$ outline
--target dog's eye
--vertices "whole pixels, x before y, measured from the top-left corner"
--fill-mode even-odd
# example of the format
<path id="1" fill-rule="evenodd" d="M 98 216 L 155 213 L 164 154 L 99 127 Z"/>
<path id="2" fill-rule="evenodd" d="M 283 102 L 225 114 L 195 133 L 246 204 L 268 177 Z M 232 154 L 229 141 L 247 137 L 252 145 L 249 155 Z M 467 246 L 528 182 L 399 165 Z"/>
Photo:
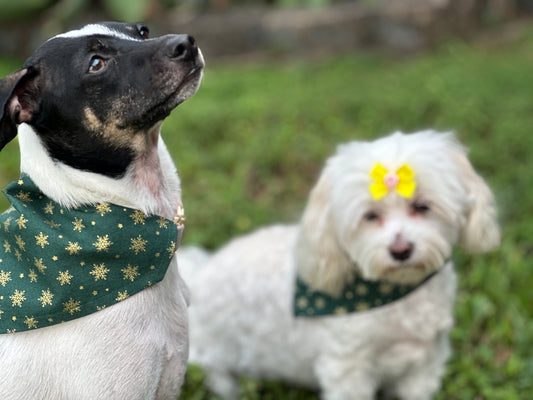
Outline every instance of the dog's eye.
<path id="1" fill-rule="evenodd" d="M 378 221 L 380 217 L 378 213 L 374 211 L 368 211 L 370 212 L 366 212 L 363 216 L 364 220 L 369 221 Z"/>
<path id="2" fill-rule="evenodd" d="M 420 214 L 425 214 L 430 211 L 430 206 L 426 203 L 420 202 L 416 202 L 411 205 L 411 209 L 413 213 Z"/>
<path id="3" fill-rule="evenodd" d="M 149 39 L 149 28 L 145 26 L 141 25 L 142 26 L 138 26 L 138 31 L 140 36 L 144 39 Z"/>
<path id="4" fill-rule="evenodd" d="M 101 71 L 107 65 L 107 61 L 102 58 L 98 56 L 94 56 L 91 60 L 89 66 L 89 70 L 87 70 L 91 73 L 95 73 Z"/>

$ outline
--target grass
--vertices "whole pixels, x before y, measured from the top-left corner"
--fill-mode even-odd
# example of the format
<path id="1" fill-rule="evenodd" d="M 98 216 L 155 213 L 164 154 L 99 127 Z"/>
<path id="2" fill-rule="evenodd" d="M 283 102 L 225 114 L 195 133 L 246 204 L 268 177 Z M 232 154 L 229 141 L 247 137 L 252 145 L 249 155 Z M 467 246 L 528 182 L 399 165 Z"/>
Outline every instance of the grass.
<path id="1" fill-rule="evenodd" d="M 533 272 L 528 256 L 533 256 L 533 30 L 515 42 L 499 47 L 474 47 L 455 41 L 443 45 L 431 53 L 406 60 L 395 60 L 375 55 L 353 55 L 312 63 L 298 62 L 281 64 L 208 66 L 202 87 L 196 96 L 178 108 L 164 124 L 163 135 L 180 171 L 188 220 L 184 242 L 216 248 L 235 236 L 269 223 L 297 221 L 307 197 L 325 160 L 339 143 L 352 140 L 371 139 L 395 130 L 412 131 L 428 127 L 456 131 L 459 139 L 469 147 L 471 160 L 496 193 L 504 235 L 501 248 L 491 254 L 473 257 L 457 251 L 455 257 L 459 278 L 459 291 L 455 313 L 456 325 L 452 333 L 453 354 L 438 399 L 514 400 L 529 398 L 533 390 Z M 242 399 L 316 400 L 315 394 L 279 383 L 242 379 Z M 18 150 L 14 141 L 0 155 L 0 183 L 4 186 L 18 175 Z M 203 373 L 197 368 L 191 368 L 181 399 L 214 399 L 202 385 Z M 14 69 L 15 63 L 0 62 L 0 72 L 6 73 Z M 2 198 L 1 209 L 8 204 Z"/>

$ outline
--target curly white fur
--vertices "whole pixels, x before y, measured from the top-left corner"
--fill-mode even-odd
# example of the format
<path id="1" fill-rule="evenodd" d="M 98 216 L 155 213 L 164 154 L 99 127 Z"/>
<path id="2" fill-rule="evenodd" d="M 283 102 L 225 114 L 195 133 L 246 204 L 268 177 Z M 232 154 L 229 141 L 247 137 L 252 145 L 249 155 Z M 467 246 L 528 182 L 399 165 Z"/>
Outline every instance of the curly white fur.
<path id="1" fill-rule="evenodd" d="M 272 226 L 234 240 L 212 256 L 201 267 L 190 262 L 186 274 L 192 297 L 190 312 L 191 361 L 206 368 L 209 388 L 227 399 L 237 398 L 236 375 L 244 375 L 267 379 L 279 379 L 321 391 L 322 398 L 328 400 L 373 399 L 379 390 L 404 400 L 430 399 L 438 389 L 450 351 L 448 335 L 452 327 L 456 280 L 450 257 L 454 243 L 459 243 L 468 251 L 487 251 L 499 245 L 500 236 L 492 193 L 467 160 L 465 152 L 452 135 L 427 131 L 408 135 L 398 133 L 373 142 L 355 142 L 340 146 L 336 154 L 329 159 L 313 192 L 299 226 Z M 411 294 L 392 304 L 365 312 L 316 318 L 293 318 L 292 313 L 293 284 L 296 274 L 314 288 L 336 295 L 356 273 L 370 280 L 385 280 L 393 282 L 419 282 L 435 271 L 436 275 Z M 415 170 L 418 187 L 412 199 L 405 199 L 392 192 L 379 201 L 374 201 L 369 192 L 370 172 L 375 163 L 381 163 L 391 171 L 407 163 Z M 407 259 L 399 260 L 393 256 L 393 249 L 410 248 Z M 186 259 L 189 250 L 185 249 L 181 256 Z M 201 260 L 196 249 L 195 260 Z"/>

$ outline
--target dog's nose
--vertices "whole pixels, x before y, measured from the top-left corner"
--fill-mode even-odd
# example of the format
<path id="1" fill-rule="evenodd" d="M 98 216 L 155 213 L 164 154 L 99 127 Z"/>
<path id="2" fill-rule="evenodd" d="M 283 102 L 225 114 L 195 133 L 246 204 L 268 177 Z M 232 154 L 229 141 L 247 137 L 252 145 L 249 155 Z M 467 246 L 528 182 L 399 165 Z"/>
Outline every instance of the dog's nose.
<path id="1" fill-rule="evenodd" d="M 194 61 L 198 54 L 198 48 L 195 40 L 192 36 L 188 35 L 174 35 L 170 38 L 169 38 L 166 44 L 167 53 L 172 59 L 186 61 Z"/>
<path id="2" fill-rule="evenodd" d="M 393 259 L 399 261 L 404 261 L 410 258 L 412 254 L 414 247 L 412 243 L 404 241 L 396 240 L 389 248 L 389 252 Z"/>

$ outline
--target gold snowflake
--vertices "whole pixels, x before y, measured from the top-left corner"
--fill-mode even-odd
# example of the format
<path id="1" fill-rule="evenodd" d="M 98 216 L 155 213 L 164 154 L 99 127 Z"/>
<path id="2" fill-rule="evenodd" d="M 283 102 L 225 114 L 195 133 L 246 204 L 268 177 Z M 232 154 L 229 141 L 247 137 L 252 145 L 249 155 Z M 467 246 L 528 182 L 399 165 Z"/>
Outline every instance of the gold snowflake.
<path id="1" fill-rule="evenodd" d="M 27 325 L 28 329 L 37 328 L 38 321 L 32 316 L 30 317 L 26 316 L 25 318 L 26 318 L 24 322 Z"/>
<path id="2" fill-rule="evenodd" d="M 21 214 L 19 218 L 17 220 L 18 228 L 21 229 L 25 229 L 26 227 L 26 222 L 28 222 L 28 220 L 24 218 L 24 214 Z"/>
<path id="3" fill-rule="evenodd" d="M 134 251 L 136 255 L 141 251 L 145 252 L 146 251 L 145 246 L 147 242 L 147 240 L 143 240 L 141 236 L 140 234 L 137 238 L 131 238 L 132 245 L 128 248 Z"/>
<path id="4" fill-rule="evenodd" d="M 16 243 L 22 251 L 25 251 L 25 245 L 26 243 L 22 240 L 21 236 L 17 235 L 15 235 Z"/>
<path id="5" fill-rule="evenodd" d="M 0 319 L 1 321 L 1 316 L 4 312 L 5 311 L 0 310 Z"/>
<path id="6" fill-rule="evenodd" d="M 30 197 L 30 193 L 28 192 L 19 191 L 19 192 L 15 197 L 24 202 L 31 202 L 32 200 Z"/>
<path id="7" fill-rule="evenodd" d="M 159 228 L 167 228 L 168 224 L 169 221 L 166 219 L 162 217 L 157 220 L 157 221 L 159 225 Z"/>
<path id="8" fill-rule="evenodd" d="M 167 248 L 167 250 L 169 253 L 169 258 L 172 258 L 174 254 L 176 249 L 176 245 L 174 241 L 171 241 L 171 245 Z"/>
<path id="9" fill-rule="evenodd" d="M 53 212 L 55 207 L 52 202 L 49 202 L 43 209 L 46 214 L 52 214 L 53 216 Z"/>
<path id="10" fill-rule="evenodd" d="M 40 259 L 34 258 L 34 265 L 42 275 L 43 274 L 45 273 L 44 271 L 48 268 L 44 265 L 43 260 L 41 257 Z"/>
<path id="11" fill-rule="evenodd" d="M 42 305 L 42 307 L 45 307 L 45 305 L 52 305 L 52 299 L 54 296 L 54 295 L 50 290 L 50 289 L 45 290 L 47 291 L 41 290 L 42 294 L 42 296 L 38 298 L 38 301 L 40 301 Z"/>
<path id="12" fill-rule="evenodd" d="M 122 271 L 124 275 L 123 279 L 126 280 L 128 279 L 132 281 L 133 282 L 136 277 L 140 275 L 138 271 L 139 266 L 132 267 L 129 263 L 128 266 L 125 268 L 120 270 Z"/>
<path id="13" fill-rule="evenodd" d="M 11 217 L 10 217 L 5 221 L 4 222 L 4 229 L 7 233 L 9 230 L 9 229 L 11 221 Z"/>
<path id="14" fill-rule="evenodd" d="M 30 278 L 30 282 L 37 282 L 37 278 L 38 276 L 33 269 L 30 269 L 30 273 L 28 275 Z"/>
<path id="15" fill-rule="evenodd" d="M 72 315 L 76 312 L 77 312 L 81 311 L 80 306 L 81 301 L 76 301 L 71 297 L 68 302 L 62 303 L 64 308 L 63 311 L 66 312 L 70 313 L 70 315 Z"/>
<path id="16" fill-rule="evenodd" d="M 79 246 L 78 242 L 75 242 L 73 243 L 69 241 L 69 245 L 64 249 L 68 251 L 69 251 L 70 255 L 77 254 L 79 254 L 79 251 L 83 249 L 81 248 L 83 247 Z"/>
<path id="17" fill-rule="evenodd" d="M 128 298 L 129 296 L 126 289 L 124 292 L 118 292 L 118 295 L 115 300 L 118 301 L 122 301 Z"/>
<path id="18" fill-rule="evenodd" d="M 68 271 L 68 270 L 64 271 L 59 271 L 59 276 L 56 278 L 60 283 L 62 287 L 64 284 L 68 284 L 72 283 L 70 282 L 73 277 Z"/>
<path id="19" fill-rule="evenodd" d="M 107 234 L 106 235 L 102 237 L 98 235 L 97 236 L 97 241 L 92 245 L 96 247 L 96 248 L 98 252 L 102 251 L 106 251 L 107 252 L 109 248 L 109 247 L 114 243 L 109 240 L 109 238 Z"/>
<path id="20" fill-rule="evenodd" d="M 83 220 L 75 217 L 74 219 L 75 219 L 72 223 L 74 226 L 73 230 L 78 230 L 76 231 L 81 232 L 82 229 L 85 228 L 85 225 L 82 224 Z"/>
<path id="21" fill-rule="evenodd" d="M 102 216 L 106 215 L 104 214 L 112 211 L 108 203 L 103 203 L 95 206 L 96 209 L 98 213 Z"/>
<path id="22" fill-rule="evenodd" d="M 24 296 L 25 292 L 24 290 L 21 291 L 15 290 L 13 295 L 9 296 L 12 301 L 12 307 L 13 307 L 17 306 L 22 307 L 22 302 L 26 300 L 26 297 Z"/>
<path id="23" fill-rule="evenodd" d="M 57 224 L 53 221 L 44 220 L 44 222 L 52 228 L 54 229 L 62 227 L 61 226 L 61 224 Z"/>
<path id="24" fill-rule="evenodd" d="M 145 224 L 146 214 L 140 210 L 135 210 L 130 216 L 133 220 L 134 221 L 134 225 L 140 224 L 144 225 Z"/>
<path id="25" fill-rule="evenodd" d="M 42 235 L 44 234 L 41 232 L 38 234 L 40 235 L 34 236 L 36 240 L 36 244 L 40 246 L 43 248 L 47 245 L 49 245 L 48 238 L 50 236 L 46 235 Z"/>
<path id="26" fill-rule="evenodd" d="M 4 272 L 2 269 L 0 272 L 0 283 L 4 288 L 6 285 L 6 283 L 12 280 L 10 276 L 11 274 L 11 272 Z"/>
<path id="27" fill-rule="evenodd" d="M 93 267 L 94 267 L 92 271 L 90 271 L 90 274 L 94 276 L 95 281 L 97 281 L 101 279 L 106 280 L 107 275 L 106 275 L 109 270 L 110 269 L 106 268 L 104 263 L 103 263 L 99 265 L 93 263 Z"/>
<path id="28" fill-rule="evenodd" d="M 22 260 L 22 256 L 18 249 L 16 249 L 15 252 L 15 256 L 16 256 L 18 261 L 21 261 Z"/>
<path id="29" fill-rule="evenodd" d="M 11 246 L 7 240 L 5 240 L 4 245 L 3 244 L 6 253 L 12 252 L 11 251 Z"/>

